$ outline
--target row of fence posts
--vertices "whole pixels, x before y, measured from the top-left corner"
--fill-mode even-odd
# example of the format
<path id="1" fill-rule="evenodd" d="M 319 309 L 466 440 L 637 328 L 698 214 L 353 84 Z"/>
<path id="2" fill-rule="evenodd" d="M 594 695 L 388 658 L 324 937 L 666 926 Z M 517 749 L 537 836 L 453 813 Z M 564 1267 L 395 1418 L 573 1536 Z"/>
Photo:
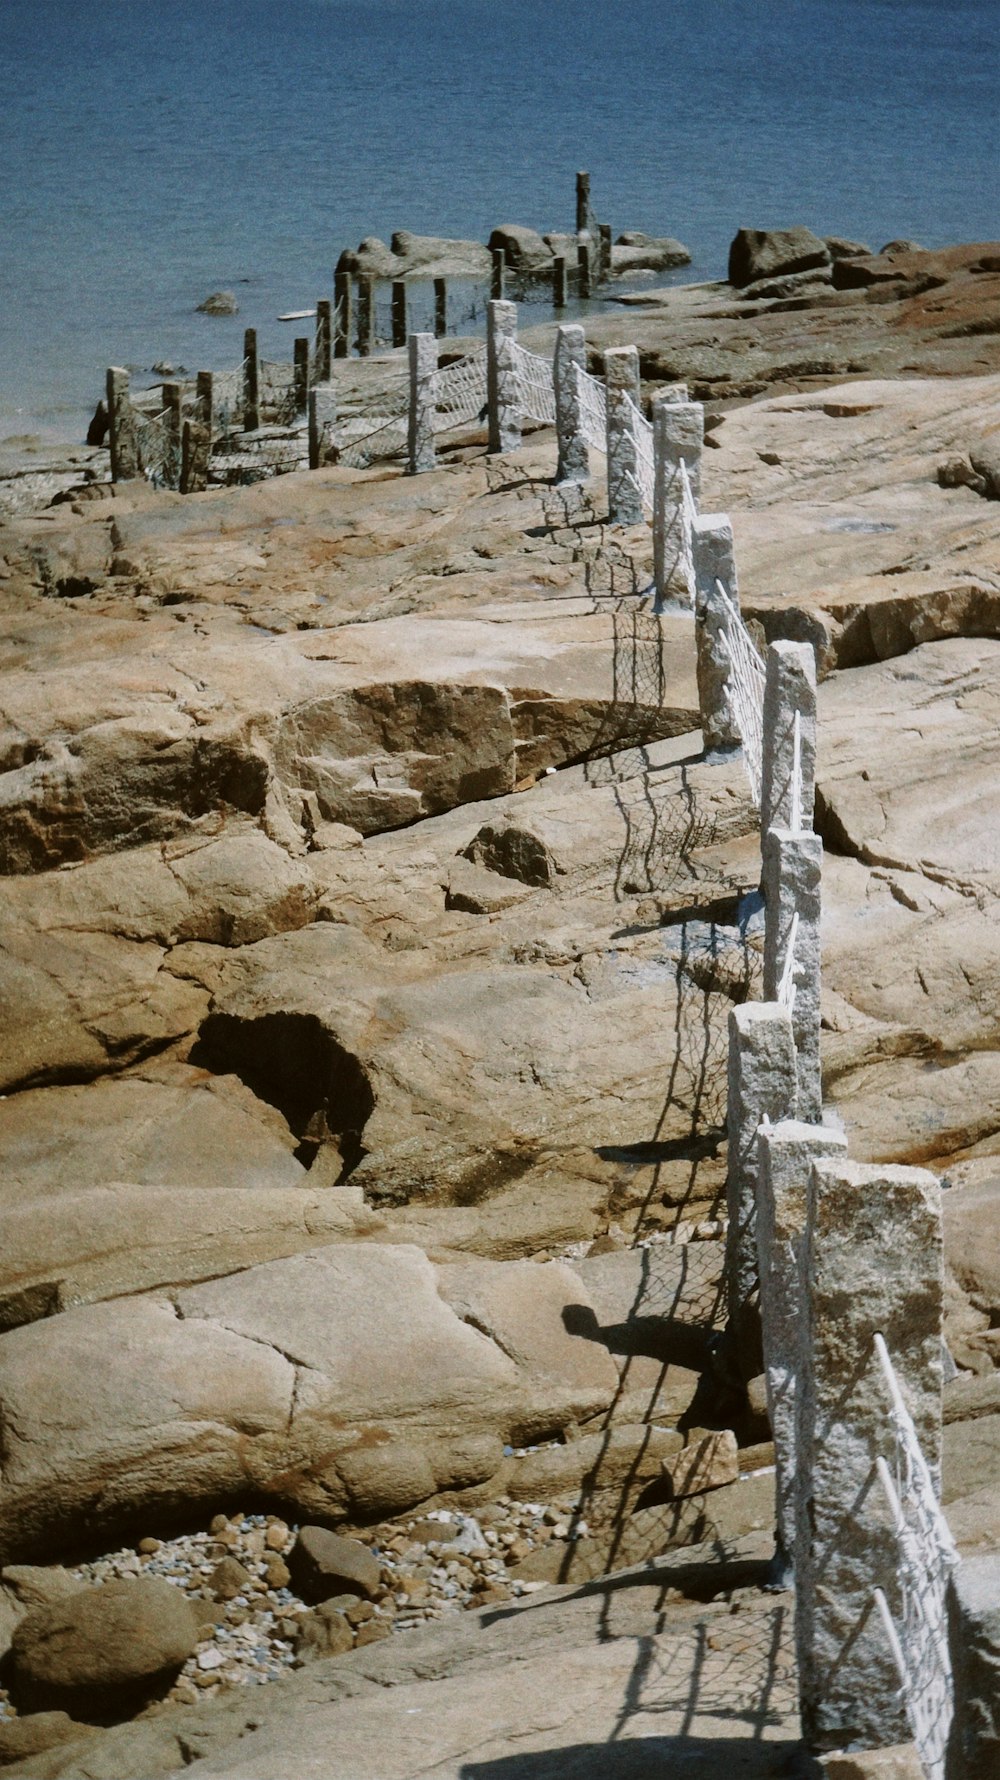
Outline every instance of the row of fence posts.
<path id="1" fill-rule="evenodd" d="M 983 1581 L 949 1566 L 950 1539 L 940 1517 L 943 1363 L 943 1263 L 940 1182 L 926 1169 L 852 1163 L 843 1131 L 824 1121 L 820 1061 L 821 894 L 822 842 L 812 829 L 816 748 L 816 675 L 812 647 L 783 640 L 767 649 L 760 728 L 761 853 L 765 914 L 762 1000 L 735 1007 L 729 1020 L 726 1296 L 728 1369 L 747 1383 L 763 1371 L 776 1456 L 776 1579 L 794 1579 L 797 1660 L 803 1736 L 813 1752 L 894 1746 L 914 1736 L 928 1780 L 988 1780 L 1000 1754 L 1000 1675 L 981 1629 Z M 929 1559 L 925 1579 L 926 1673 L 901 1686 L 902 1647 L 893 1624 L 913 1608 L 906 1574 L 876 1463 L 893 1439 L 893 1405 L 878 1358 L 879 1338 L 924 1460 L 941 1529 L 941 1564 Z M 704 515 L 693 521 L 699 687 L 706 750 L 749 748 L 734 709 L 732 626 L 740 621 L 731 525 L 725 515 Z M 1000 1559 L 986 1559 L 993 1588 L 1000 1577 Z"/>

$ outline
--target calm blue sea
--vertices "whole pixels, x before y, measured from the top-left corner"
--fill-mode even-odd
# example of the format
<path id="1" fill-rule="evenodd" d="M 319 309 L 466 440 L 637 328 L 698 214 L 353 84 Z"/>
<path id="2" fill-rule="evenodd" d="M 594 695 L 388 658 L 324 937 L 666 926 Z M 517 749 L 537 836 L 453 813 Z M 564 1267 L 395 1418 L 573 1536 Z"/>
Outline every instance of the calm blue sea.
<path id="1" fill-rule="evenodd" d="M 678 235 L 694 254 L 688 278 L 721 276 L 735 227 L 803 223 L 880 244 L 902 235 L 933 245 L 1000 235 L 998 0 L 483 0 L 0 0 L 0 436 L 32 431 L 63 438 L 80 435 L 112 362 L 150 368 L 157 359 L 218 369 L 239 359 L 243 325 L 257 324 L 268 356 L 290 357 L 292 329 L 275 318 L 331 293 L 331 268 L 342 247 L 398 228 L 485 238 L 493 224 L 516 219 L 544 229 L 573 227 L 575 169 L 590 169 L 595 210 L 615 226 Z M 220 286 L 238 293 L 240 317 L 224 321 L 194 314 L 198 301 Z"/>

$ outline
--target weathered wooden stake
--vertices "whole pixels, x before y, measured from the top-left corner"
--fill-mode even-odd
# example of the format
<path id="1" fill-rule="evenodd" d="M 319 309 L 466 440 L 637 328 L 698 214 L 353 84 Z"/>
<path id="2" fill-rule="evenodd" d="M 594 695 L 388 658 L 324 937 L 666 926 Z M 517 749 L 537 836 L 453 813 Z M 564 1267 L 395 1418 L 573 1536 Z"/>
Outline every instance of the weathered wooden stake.
<path id="1" fill-rule="evenodd" d="M 500 249 L 492 249 L 491 287 L 491 300 L 501 302 L 504 298 L 506 265 L 504 251 Z"/>
<path id="2" fill-rule="evenodd" d="M 391 291 L 391 320 L 392 344 L 394 349 L 405 347 L 407 343 L 407 288 L 405 280 L 392 282 Z"/>
<path id="3" fill-rule="evenodd" d="M 213 373 L 209 371 L 198 371 L 196 378 L 196 391 L 197 421 L 211 432 L 214 424 L 214 380 Z"/>
<path id="4" fill-rule="evenodd" d="M 592 245 L 589 237 L 578 241 L 577 250 L 577 282 L 578 294 L 581 298 L 589 299 L 592 292 Z"/>
<path id="5" fill-rule="evenodd" d="M 334 274 L 334 358 L 347 358 L 350 353 L 350 340 L 352 325 L 352 286 L 350 273 L 346 271 L 336 270 Z"/>
<path id="6" fill-rule="evenodd" d="M 447 282 L 444 277 L 434 278 L 433 284 L 434 294 L 434 326 L 435 336 L 440 339 L 447 335 Z"/>
<path id="7" fill-rule="evenodd" d="M 612 264 L 612 233 L 610 224 L 603 223 L 599 225 L 599 263 L 598 276 L 602 279 L 609 277 Z"/>
<path id="8" fill-rule="evenodd" d="M 360 357 L 371 356 L 375 341 L 375 324 L 376 298 L 375 281 L 370 275 L 358 278 L 357 295 L 358 333 L 358 350 Z"/>
<path id="9" fill-rule="evenodd" d="M 134 416 L 130 396 L 130 380 L 128 370 L 118 367 L 110 367 L 106 375 L 106 398 L 109 420 L 109 440 L 112 481 L 136 479 L 140 474 Z"/>
<path id="10" fill-rule="evenodd" d="M 328 299 L 319 299 L 316 306 L 316 326 L 314 346 L 314 382 L 329 382 L 331 372 L 332 327 L 331 304 Z"/>
<path id="11" fill-rule="evenodd" d="M 296 416 L 307 412 L 309 381 L 309 340 L 305 336 L 294 340 L 293 357 L 293 392 Z"/>
<path id="12" fill-rule="evenodd" d="M 163 407 L 165 412 L 164 425 L 167 446 L 164 473 L 166 485 L 172 489 L 180 489 L 182 467 L 183 387 L 179 381 L 168 381 L 161 384 Z"/>
<path id="13" fill-rule="evenodd" d="M 244 431 L 255 431 L 260 427 L 259 363 L 257 333 L 255 329 L 247 328 L 244 335 L 244 358 L 243 423 Z"/>
<path id="14" fill-rule="evenodd" d="M 590 195 L 590 176 L 588 171 L 578 171 L 576 177 L 576 226 L 577 232 L 588 229 L 589 225 Z"/>
<path id="15" fill-rule="evenodd" d="M 559 255 L 553 259 L 553 304 L 556 309 L 565 308 L 567 300 L 567 269 L 565 256 Z"/>

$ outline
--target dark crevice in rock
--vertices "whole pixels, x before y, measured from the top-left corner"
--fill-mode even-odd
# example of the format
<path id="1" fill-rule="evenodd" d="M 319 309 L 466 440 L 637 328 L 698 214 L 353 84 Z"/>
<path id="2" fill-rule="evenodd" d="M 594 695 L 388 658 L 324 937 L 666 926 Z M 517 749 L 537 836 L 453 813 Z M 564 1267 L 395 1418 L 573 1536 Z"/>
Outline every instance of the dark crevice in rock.
<path id="1" fill-rule="evenodd" d="M 308 1170 L 325 1144 L 333 1142 L 341 1159 L 339 1182 L 347 1179 L 367 1153 L 362 1142 L 363 1131 L 376 1103 L 372 1087 L 358 1058 L 341 1046 L 314 1015 L 281 1012 L 248 1019 L 221 1013 L 211 1015 L 204 1021 L 190 1061 L 217 1074 L 234 1074 L 262 1100 L 278 1109 L 299 1141 L 295 1157 Z"/>

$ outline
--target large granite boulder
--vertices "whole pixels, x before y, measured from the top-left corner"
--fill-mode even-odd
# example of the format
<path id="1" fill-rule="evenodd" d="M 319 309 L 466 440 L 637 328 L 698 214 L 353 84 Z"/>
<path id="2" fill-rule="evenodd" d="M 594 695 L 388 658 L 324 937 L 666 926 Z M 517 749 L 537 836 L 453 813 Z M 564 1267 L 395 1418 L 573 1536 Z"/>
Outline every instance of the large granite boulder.
<path id="1" fill-rule="evenodd" d="M 825 241 L 803 225 L 788 229 L 739 229 L 730 247 L 728 269 L 729 282 L 739 288 L 758 280 L 830 265 L 831 253 Z"/>
<path id="2" fill-rule="evenodd" d="M 488 245 L 490 252 L 503 251 L 507 265 L 513 270 L 527 274 L 539 273 L 551 269 L 553 258 L 552 249 L 540 233 L 526 226 L 515 224 L 504 224 L 492 230 Z"/>
<path id="3" fill-rule="evenodd" d="M 16 1689 L 24 1698 L 56 1705 L 98 1702 L 122 1690 L 150 1688 L 176 1671 L 193 1652 L 199 1631 L 194 1612 L 181 1591 L 163 1579 L 150 1577 L 116 1581 L 70 1594 L 28 1613 L 14 1631 L 10 1660 Z"/>

